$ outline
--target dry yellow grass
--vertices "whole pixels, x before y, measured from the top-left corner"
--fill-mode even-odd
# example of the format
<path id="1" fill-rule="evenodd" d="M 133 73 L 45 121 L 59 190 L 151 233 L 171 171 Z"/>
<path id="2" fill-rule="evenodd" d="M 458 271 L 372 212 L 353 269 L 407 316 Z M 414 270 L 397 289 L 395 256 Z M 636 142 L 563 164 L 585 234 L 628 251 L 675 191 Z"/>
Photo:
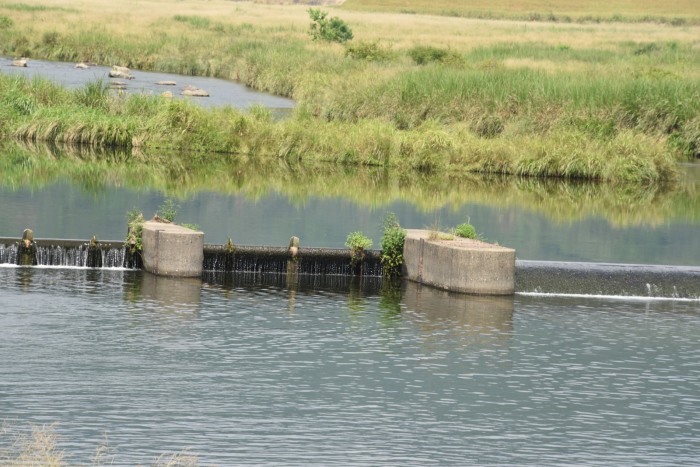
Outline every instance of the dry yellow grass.
<path id="1" fill-rule="evenodd" d="M 524 14 L 534 12 L 544 14 L 551 13 L 576 17 L 587 16 L 605 16 L 620 15 L 634 17 L 643 17 L 648 15 L 670 17 L 700 17 L 700 8 L 696 0 L 666 0 L 662 1 L 644 0 L 504 0 L 347 0 L 343 6 L 348 9 L 387 11 L 399 11 L 442 14 L 448 13 L 465 15 L 469 13 L 487 13 Z"/>
<path id="2" fill-rule="evenodd" d="M 609 48 L 620 41 L 636 41 L 641 42 L 664 41 L 692 42 L 700 47 L 700 26 L 674 27 L 649 23 L 562 24 L 499 20 L 487 20 L 421 15 L 343 11 L 330 7 L 333 15 L 341 16 L 352 28 L 357 40 L 380 40 L 401 50 L 420 44 L 449 47 L 461 51 L 502 42 L 534 42 L 557 45 L 563 44 L 579 48 Z M 257 27 L 283 30 L 286 35 L 296 33 L 300 37 L 306 37 L 309 24 L 308 6 L 298 4 L 286 5 L 216 0 L 201 2 L 186 0 L 175 2 L 164 0 L 128 0 L 117 3 L 106 0 L 25 0 L 25 4 L 64 8 L 70 11 L 47 11 L 43 12 L 11 11 L 9 15 L 19 24 L 30 24 L 27 34 L 40 34 L 46 31 L 67 32 L 98 27 L 116 35 L 148 34 L 155 27 L 163 28 L 162 19 L 170 19 L 176 15 L 197 15 L 227 24 L 238 25 L 248 24 Z M 4 1 L 0 6 L 3 11 Z"/>

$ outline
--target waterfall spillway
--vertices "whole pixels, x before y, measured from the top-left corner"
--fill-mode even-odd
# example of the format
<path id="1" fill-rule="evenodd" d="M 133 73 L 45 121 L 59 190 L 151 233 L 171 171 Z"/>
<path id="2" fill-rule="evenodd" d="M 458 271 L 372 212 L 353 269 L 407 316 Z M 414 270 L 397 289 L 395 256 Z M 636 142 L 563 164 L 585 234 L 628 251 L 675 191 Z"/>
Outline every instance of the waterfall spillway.
<path id="1" fill-rule="evenodd" d="M 516 291 L 522 293 L 561 294 L 573 294 L 659 298 L 671 298 L 700 299 L 700 267 L 681 266 L 625 264 L 591 263 L 547 261 L 531 261 L 517 260 L 516 265 Z"/>
<path id="2" fill-rule="evenodd" d="M 139 268 L 139 263 L 131 258 L 123 244 L 119 242 L 104 242 L 95 247 L 90 247 L 88 242 L 76 240 L 42 240 L 36 246 L 36 265 L 43 266 L 68 267 L 93 267 L 116 268 Z M 0 264 L 18 264 L 18 256 L 19 248 L 17 242 L 13 242 L 6 239 L 0 239 Z"/>
<path id="3" fill-rule="evenodd" d="M 259 273 L 284 273 L 293 272 L 305 275 L 341 275 L 346 276 L 357 275 L 382 277 L 383 271 L 379 251 L 365 251 L 361 261 L 353 261 L 350 249 L 308 248 L 300 248 L 296 258 L 292 258 L 287 248 L 281 247 L 247 246 L 238 246 L 232 251 L 227 251 L 224 246 L 214 245 L 205 245 L 203 270 L 208 271 L 229 271 Z"/>

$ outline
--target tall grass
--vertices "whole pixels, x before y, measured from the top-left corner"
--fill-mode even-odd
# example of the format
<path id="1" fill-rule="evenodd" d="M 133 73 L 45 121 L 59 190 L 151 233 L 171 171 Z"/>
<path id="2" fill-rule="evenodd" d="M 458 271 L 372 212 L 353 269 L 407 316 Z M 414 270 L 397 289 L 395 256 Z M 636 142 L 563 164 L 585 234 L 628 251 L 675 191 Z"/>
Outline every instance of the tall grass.
<path id="1" fill-rule="evenodd" d="M 186 149 L 201 152 L 226 152 L 243 157 L 294 160 L 330 160 L 344 164 L 412 168 L 424 171 L 472 171 L 646 182 L 674 177 L 673 161 L 682 156 L 695 157 L 700 146 L 700 59 L 697 53 L 699 27 L 669 28 L 657 25 L 532 25 L 396 14 L 387 22 L 379 15 L 347 12 L 348 20 L 360 40 L 381 40 L 387 54 L 381 62 L 351 56 L 343 46 L 313 43 L 308 36 L 309 19 L 304 7 L 243 4 L 213 0 L 205 5 L 188 1 L 169 4 L 167 14 L 148 3 L 135 15 L 116 11 L 106 0 L 80 5 L 81 14 L 62 13 L 62 22 L 35 21 L 53 13 L 19 12 L 10 28 L 0 30 L 0 53 L 16 55 L 21 51 L 37 57 L 126 65 L 134 68 L 237 79 L 254 88 L 296 98 L 299 105 L 292 119 L 276 123 L 256 115 L 227 110 L 205 111 L 178 101 L 142 97 L 116 98 L 97 83 L 75 93 L 3 80 L 0 84 L 3 134 L 31 140 L 47 139 L 113 147 Z M 451 59 L 416 61 L 414 52 L 421 48 Z M 78 22 L 106 24 L 98 28 L 78 27 Z"/>

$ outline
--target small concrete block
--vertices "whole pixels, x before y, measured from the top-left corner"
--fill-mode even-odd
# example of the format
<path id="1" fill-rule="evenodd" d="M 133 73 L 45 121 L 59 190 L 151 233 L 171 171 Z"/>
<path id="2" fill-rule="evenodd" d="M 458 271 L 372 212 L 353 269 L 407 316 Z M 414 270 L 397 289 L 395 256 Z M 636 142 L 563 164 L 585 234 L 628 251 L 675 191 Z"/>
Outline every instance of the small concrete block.
<path id="1" fill-rule="evenodd" d="M 204 233 L 175 224 L 148 221 L 143 224 L 142 238 L 144 270 L 157 275 L 180 277 L 195 277 L 201 275 L 203 264 L 203 243 Z"/>
<path id="2" fill-rule="evenodd" d="M 438 239 L 430 240 L 430 230 L 407 230 L 404 248 L 405 275 L 411 280 L 449 291 L 473 294 L 494 295 L 510 295 L 514 294 L 515 274 L 515 250 L 508 248 L 479 241 L 457 237 L 451 240 Z"/>

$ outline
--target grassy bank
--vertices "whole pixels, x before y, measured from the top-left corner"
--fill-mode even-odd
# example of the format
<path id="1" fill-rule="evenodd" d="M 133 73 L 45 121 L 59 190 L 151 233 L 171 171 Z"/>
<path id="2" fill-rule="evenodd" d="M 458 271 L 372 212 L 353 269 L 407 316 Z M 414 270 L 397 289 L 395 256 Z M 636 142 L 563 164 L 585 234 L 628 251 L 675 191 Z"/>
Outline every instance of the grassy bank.
<path id="1" fill-rule="evenodd" d="M 553 25 L 339 11 L 355 31 L 355 39 L 347 46 L 312 42 L 308 35 L 309 20 L 304 7 L 213 1 L 204 5 L 191 1 L 173 3 L 137 0 L 118 7 L 101 0 L 87 4 L 69 0 L 0 5 L 0 14 L 12 24 L 0 31 L 0 53 L 70 61 L 88 60 L 104 64 L 119 64 L 141 69 L 238 79 L 257 89 L 292 97 L 300 103 L 292 119 L 274 123 L 260 108 L 248 115 L 231 110 L 205 111 L 182 103 L 156 98 L 113 98 L 97 84 L 76 94 L 51 88 L 45 83 L 24 83 L 4 78 L 0 83 L 0 105 L 7 118 L 0 122 L 0 132 L 19 139 L 55 140 L 94 145 L 135 148 L 145 153 L 155 148 L 193 151 L 194 158 L 206 158 L 200 152 L 226 152 L 243 158 L 324 161 L 436 172 L 479 172 L 594 179 L 622 182 L 651 182 L 673 178 L 676 160 L 695 157 L 700 151 L 700 41 L 700 27 L 647 24 Z"/>

